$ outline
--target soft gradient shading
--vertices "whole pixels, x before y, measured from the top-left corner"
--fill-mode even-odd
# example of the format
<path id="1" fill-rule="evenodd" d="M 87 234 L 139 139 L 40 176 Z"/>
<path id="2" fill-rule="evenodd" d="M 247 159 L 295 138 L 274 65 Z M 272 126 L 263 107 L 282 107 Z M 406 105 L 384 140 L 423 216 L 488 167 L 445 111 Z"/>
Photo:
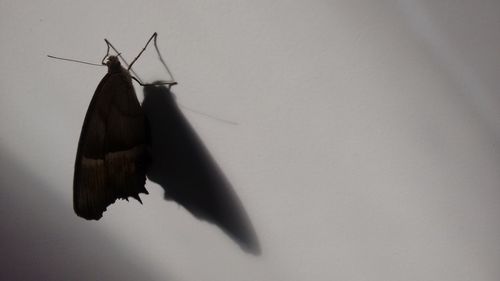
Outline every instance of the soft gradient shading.
<path id="1" fill-rule="evenodd" d="M 1 261 L 0 280 L 155 280 L 147 269 L 143 268 L 139 262 L 123 248 L 118 245 L 113 237 L 101 231 L 90 223 L 82 221 L 78 224 L 73 223 L 80 219 L 71 213 L 71 202 L 62 202 L 50 190 L 42 179 L 31 175 L 13 158 L 11 154 L 2 150 L 0 154 L 0 165 L 3 175 L 0 179 L 0 203 L 2 210 L 0 217 L 2 228 L 0 234 Z M 66 226 L 75 224 L 71 229 Z"/>

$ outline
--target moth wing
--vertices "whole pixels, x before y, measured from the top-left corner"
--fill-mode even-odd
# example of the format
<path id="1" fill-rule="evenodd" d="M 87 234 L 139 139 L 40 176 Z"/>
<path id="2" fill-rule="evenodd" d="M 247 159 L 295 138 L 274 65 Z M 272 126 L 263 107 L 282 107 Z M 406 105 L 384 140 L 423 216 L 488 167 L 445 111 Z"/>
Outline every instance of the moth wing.
<path id="1" fill-rule="evenodd" d="M 101 80 L 95 92 L 88 109 L 81 132 L 75 164 L 74 185 L 74 209 L 77 215 L 87 219 L 99 219 L 108 206 L 118 199 L 127 199 L 133 197 L 140 201 L 139 193 L 148 193 L 145 188 L 146 157 L 144 144 L 145 140 L 145 118 L 133 87 L 129 76 L 122 72 L 108 74 Z"/>

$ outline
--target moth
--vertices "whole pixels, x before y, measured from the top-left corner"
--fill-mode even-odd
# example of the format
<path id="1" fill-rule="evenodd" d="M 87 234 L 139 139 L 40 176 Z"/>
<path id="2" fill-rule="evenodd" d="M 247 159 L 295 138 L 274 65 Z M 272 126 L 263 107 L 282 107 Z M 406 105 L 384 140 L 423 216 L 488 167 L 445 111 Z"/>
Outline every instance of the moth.
<path id="1" fill-rule="evenodd" d="M 260 254 L 260 247 L 257 236 L 248 216 L 232 187 L 181 111 L 170 88 L 177 84 L 161 55 L 156 42 L 156 32 L 129 66 L 113 45 L 105 39 L 108 50 L 99 67 L 105 65 L 109 72 L 102 78 L 92 98 L 84 120 L 78 146 L 75 164 L 73 189 L 74 210 L 78 216 L 91 220 L 99 220 L 108 206 L 118 199 L 136 198 L 141 204 L 140 194 L 149 194 L 145 187 L 146 178 L 160 185 L 165 191 L 165 200 L 174 200 L 197 218 L 216 224 L 231 237 L 246 251 L 256 254 Z M 131 67 L 144 51 L 152 39 L 160 61 L 170 76 L 170 81 L 159 81 L 152 84 L 143 84 Z M 144 88 L 144 99 L 142 105 L 138 101 L 133 85 L 132 79 L 144 86 L 154 86 Z M 202 115 L 234 125 L 235 123 L 208 115 Z M 87 64 L 91 63 L 49 56 L 53 58 L 74 61 Z M 108 55 L 111 47 L 116 52 L 115 56 Z M 126 67 L 121 65 L 119 57 Z"/>
<path id="2" fill-rule="evenodd" d="M 109 205 L 120 199 L 134 198 L 142 203 L 139 194 L 148 194 L 145 185 L 149 157 L 147 151 L 147 125 L 145 116 L 135 92 L 132 82 L 133 79 L 143 86 L 148 86 L 137 78 L 131 75 L 131 67 L 144 51 L 153 38 L 155 42 L 155 46 L 158 50 L 156 43 L 157 33 L 154 33 L 140 53 L 126 69 L 122 66 L 119 59 L 120 54 L 106 38 L 107 52 L 100 64 L 107 66 L 108 71 L 98 85 L 92 98 L 84 120 L 78 144 L 74 169 L 73 192 L 73 203 L 75 214 L 88 220 L 99 220 Z M 117 56 L 109 55 L 110 47 L 117 51 Z M 177 84 L 175 81 L 161 83 L 170 86 Z"/>

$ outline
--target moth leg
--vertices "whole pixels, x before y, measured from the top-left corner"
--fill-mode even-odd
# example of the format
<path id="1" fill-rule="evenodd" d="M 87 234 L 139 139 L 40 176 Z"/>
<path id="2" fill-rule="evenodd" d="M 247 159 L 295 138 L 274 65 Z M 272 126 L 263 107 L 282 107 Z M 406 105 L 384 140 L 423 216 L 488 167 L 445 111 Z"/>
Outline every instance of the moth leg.
<path id="1" fill-rule="evenodd" d="M 132 66 L 136 61 L 142 54 L 144 52 L 151 41 L 154 38 L 156 42 L 157 33 L 155 32 L 149 39 L 144 47 L 140 52 L 134 59 L 128 67 L 128 70 L 130 70 Z"/>
<path id="2" fill-rule="evenodd" d="M 168 85 L 169 90 L 170 87 L 177 84 L 171 72 L 166 64 L 163 59 L 159 51 L 157 44 L 157 33 L 155 32 L 149 39 L 144 47 L 129 65 L 126 61 L 121 55 L 121 54 L 106 38 L 105 41 L 107 45 L 107 50 L 106 54 L 102 60 L 102 64 L 105 65 L 104 61 L 109 55 L 110 48 L 114 50 L 119 58 L 121 58 L 124 63 L 128 66 L 127 68 L 131 73 L 137 77 L 131 76 L 134 80 L 142 86 L 166 85 Z M 154 45 L 158 55 L 161 62 L 164 66 L 171 78 L 171 81 L 152 83 L 143 83 L 136 73 L 132 70 L 132 66 L 142 54 L 146 49 L 149 44 L 154 38 Z"/>
<path id="3" fill-rule="evenodd" d="M 105 59 L 107 58 L 109 54 L 110 46 L 111 45 L 107 39 L 105 39 L 105 40 L 107 47 L 107 51 L 101 62 L 102 65 L 106 65 L 105 63 Z"/>
<path id="4" fill-rule="evenodd" d="M 128 67 L 128 71 L 134 72 L 131 70 L 132 66 L 136 61 L 142 54 L 153 39 L 155 49 L 156 49 L 159 58 L 169 75 L 171 79 L 170 81 L 163 83 L 154 83 L 155 86 L 156 85 L 169 85 L 169 87 L 176 84 L 175 80 L 170 70 L 166 64 L 159 50 L 157 43 L 157 33 L 155 32 L 149 39 L 144 47 L 141 51 L 131 63 Z M 153 85 L 153 84 L 144 84 L 144 85 L 148 86 L 149 85 Z"/>
<path id="5" fill-rule="evenodd" d="M 105 65 L 106 65 L 104 61 L 109 55 L 110 48 L 112 48 L 117 54 L 116 56 L 122 59 L 125 64 L 128 65 L 127 61 L 126 61 L 118 50 L 111 44 L 111 42 L 106 39 L 104 39 L 107 45 L 107 50 L 106 54 L 102 60 L 102 64 Z"/>

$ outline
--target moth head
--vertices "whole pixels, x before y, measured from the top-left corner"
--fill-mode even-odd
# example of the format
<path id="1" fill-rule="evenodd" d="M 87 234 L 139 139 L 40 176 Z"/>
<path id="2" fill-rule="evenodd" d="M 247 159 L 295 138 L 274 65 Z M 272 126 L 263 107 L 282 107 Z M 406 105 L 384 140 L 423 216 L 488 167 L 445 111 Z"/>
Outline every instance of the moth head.
<path id="1" fill-rule="evenodd" d="M 106 62 L 106 64 L 108 67 L 108 72 L 116 72 L 121 70 L 121 65 L 119 60 L 117 56 L 109 56 Z"/>

